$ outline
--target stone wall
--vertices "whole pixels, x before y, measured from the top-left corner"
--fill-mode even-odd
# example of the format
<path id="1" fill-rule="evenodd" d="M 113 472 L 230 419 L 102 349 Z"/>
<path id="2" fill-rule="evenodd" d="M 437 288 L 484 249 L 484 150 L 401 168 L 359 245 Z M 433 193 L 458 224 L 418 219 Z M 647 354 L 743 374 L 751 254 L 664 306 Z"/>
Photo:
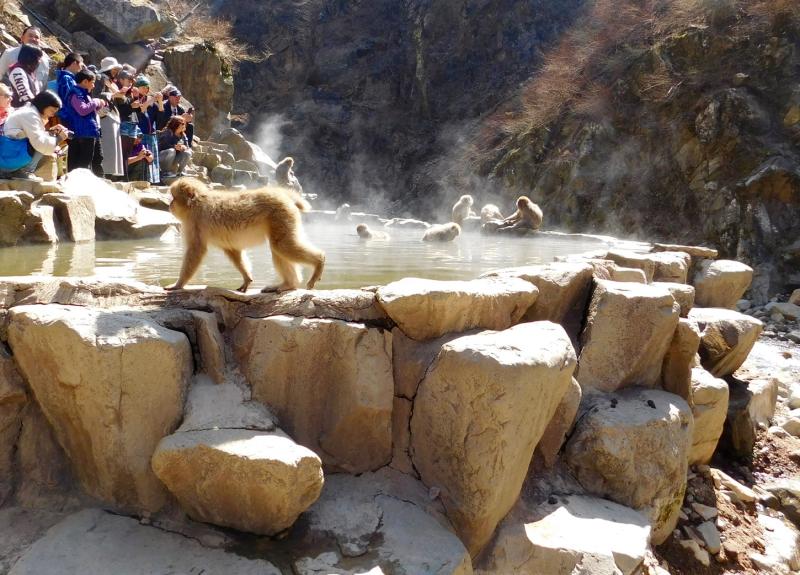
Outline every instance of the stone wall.
<path id="1" fill-rule="evenodd" d="M 561 525 L 556 512 L 562 506 L 620 525 L 632 537 L 628 543 L 606 540 L 590 551 L 564 535 L 562 552 L 591 556 L 629 574 L 641 565 L 648 544 L 658 544 L 671 534 L 681 509 L 689 464 L 708 462 L 722 433 L 728 399 L 726 379 L 746 357 L 760 331 L 760 322 L 731 310 L 691 307 L 682 289 L 605 280 L 624 255 L 626 265 L 655 271 L 665 258 L 680 268 L 669 279 L 690 278 L 691 255 L 629 254 L 501 271 L 482 279 L 460 282 L 408 279 L 372 290 L 293 291 L 281 294 L 244 294 L 213 288 L 172 292 L 132 282 L 105 283 L 74 278 L 3 278 L 0 287 L 3 327 L 0 337 L 10 351 L 2 360 L 0 402 L 6 416 L 2 437 L 3 465 L 10 477 L 0 494 L 16 503 L 49 496 L 44 487 L 20 488 L 20 481 L 58 463 L 17 461 L 27 405 L 42 410 L 38 421 L 56 440 L 50 449 L 72 468 L 55 487 L 123 513 L 156 514 L 178 507 L 191 519 L 268 536 L 290 530 L 281 547 L 297 573 L 378 567 L 399 560 L 409 574 L 434 564 L 438 573 L 509 573 L 508 553 L 527 552 L 523 573 L 571 573 L 566 562 L 551 572 L 552 557 L 523 551 L 537 545 L 537 521 Z M 558 504 L 524 487 L 550 473 L 569 479 L 571 497 Z M 718 265 L 707 298 L 718 288 L 726 301 L 743 289 L 738 268 L 729 283 Z M 302 515 L 304 530 L 290 529 Z M 334 552 L 319 541 L 336 541 Z M 566 522 L 558 529 L 584 529 Z"/>

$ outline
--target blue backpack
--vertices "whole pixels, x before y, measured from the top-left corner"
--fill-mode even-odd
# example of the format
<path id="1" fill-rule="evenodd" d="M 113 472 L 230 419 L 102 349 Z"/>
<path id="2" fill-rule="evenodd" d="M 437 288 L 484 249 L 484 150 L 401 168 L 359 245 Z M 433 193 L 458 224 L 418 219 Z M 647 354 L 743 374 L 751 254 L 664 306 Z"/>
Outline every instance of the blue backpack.
<path id="1" fill-rule="evenodd" d="M 29 142 L 27 138 L 19 139 L 14 139 L 4 135 L 0 135 L 0 170 L 7 171 L 16 171 L 30 164 L 32 160 L 32 154 L 29 148 Z"/>

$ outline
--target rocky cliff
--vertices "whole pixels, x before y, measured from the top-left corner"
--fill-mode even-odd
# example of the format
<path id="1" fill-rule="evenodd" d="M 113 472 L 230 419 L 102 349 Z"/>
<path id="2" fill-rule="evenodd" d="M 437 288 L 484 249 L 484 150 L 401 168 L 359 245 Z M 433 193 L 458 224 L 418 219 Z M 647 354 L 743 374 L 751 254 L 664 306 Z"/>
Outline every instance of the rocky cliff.
<path id="1" fill-rule="evenodd" d="M 394 211 L 428 212 L 456 198 L 467 186 L 483 200 L 490 191 L 511 201 L 516 194 L 527 194 L 544 207 L 547 227 L 620 233 L 642 237 L 707 243 L 757 266 L 756 300 L 798 283 L 797 223 L 800 219 L 800 173 L 797 150 L 800 126 L 798 1 L 735 0 L 672 2 L 551 2 L 402 2 L 345 3 L 317 0 L 288 3 L 234 0 L 221 7 L 242 37 L 271 51 L 267 62 L 242 65 L 236 77 L 236 110 L 250 112 L 253 135 L 267 118 L 282 125 L 281 153 L 296 155 L 306 186 L 333 200 L 388 201 Z"/>

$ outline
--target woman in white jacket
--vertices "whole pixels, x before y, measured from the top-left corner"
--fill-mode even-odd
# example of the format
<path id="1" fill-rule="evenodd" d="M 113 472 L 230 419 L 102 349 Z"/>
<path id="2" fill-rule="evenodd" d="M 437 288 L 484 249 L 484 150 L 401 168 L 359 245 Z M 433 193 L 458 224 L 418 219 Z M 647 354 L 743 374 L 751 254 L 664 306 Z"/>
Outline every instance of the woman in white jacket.
<path id="1" fill-rule="evenodd" d="M 48 131 L 45 127 L 48 120 L 54 116 L 61 107 L 61 101 L 57 95 L 49 91 L 43 91 L 35 96 L 30 104 L 15 110 L 9 116 L 5 123 L 4 135 L 0 137 L 0 177 L 23 179 L 53 181 L 56 177 L 56 166 L 55 157 L 59 143 L 68 138 L 68 132 L 63 125 L 57 125 Z M 21 166 L 17 165 L 22 162 L 26 162 Z"/>

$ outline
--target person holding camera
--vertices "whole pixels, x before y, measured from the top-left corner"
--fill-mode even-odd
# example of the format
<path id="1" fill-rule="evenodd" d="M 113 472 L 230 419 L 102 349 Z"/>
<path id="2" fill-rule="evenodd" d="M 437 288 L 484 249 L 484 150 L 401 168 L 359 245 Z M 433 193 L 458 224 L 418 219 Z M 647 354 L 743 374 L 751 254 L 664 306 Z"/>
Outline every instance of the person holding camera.
<path id="1" fill-rule="evenodd" d="M 71 171 L 77 168 L 90 168 L 95 175 L 102 178 L 104 174 L 102 165 L 103 157 L 100 141 L 101 131 L 97 112 L 107 107 L 107 102 L 99 98 L 92 98 L 90 94 L 95 86 L 96 78 L 95 74 L 87 69 L 75 73 L 75 85 L 71 87 L 66 104 L 62 113 L 62 119 L 69 129 L 75 134 L 70 143 L 67 158 L 67 170 Z"/>
<path id="2" fill-rule="evenodd" d="M 124 100 L 125 95 L 121 92 L 116 80 L 122 72 L 123 66 L 112 55 L 102 59 L 96 84 L 92 96 L 107 99 L 108 107 L 99 113 L 101 132 L 101 146 L 103 153 L 103 169 L 106 177 L 122 177 L 125 173 L 125 160 L 120 135 L 121 118 L 118 111 L 118 103 Z"/>
<path id="3" fill-rule="evenodd" d="M 160 131 L 166 128 L 169 121 L 172 117 L 181 116 L 184 120 L 186 125 L 185 134 L 189 148 L 192 146 L 194 130 L 194 126 L 193 122 L 194 116 L 194 108 L 185 109 L 180 103 L 182 96 L 181 92 L 173 86 L 169 86 L 163 91 L 166 95 L 167 101 L 162 110 L 156 114 L 156 129 Z"/>
<path id="4" fill-rule="evenodd" d="M 152 152 L 143 146 L 142 139 L 142 132 L 136 125 L 132 133 L 134 143 L 127 158 L 127 168 L 129 181 L 148 181 L 150 167 L 154 160 Z"/>
<path id="5" fill-rule="evenodd" d="M 45 127 L 47 123 L 58 111 L 63 106 L 60 98 L 52 91 L 43 91 L 36 95 L 30 104 L 15 110 L 9 114 L 4 127 L 4 133 L 0 138 L 0 177 L 19 179 L 54 181 L 56 177 L 56 163 L 55 159 L 58 149 L 58 145 L 70 136 L 68 130 L 62 125 L 55 126 L 48 131 Z"/>
<path id="6" fill-rule="evenodd" d="M 171 117 L 164 130 L 159 133 L 159 160 L 162 178 L 181 176 L 192 155 L 192 151 L 188 144 L 186 133 L 186 122 L 181 114 Z"/>

